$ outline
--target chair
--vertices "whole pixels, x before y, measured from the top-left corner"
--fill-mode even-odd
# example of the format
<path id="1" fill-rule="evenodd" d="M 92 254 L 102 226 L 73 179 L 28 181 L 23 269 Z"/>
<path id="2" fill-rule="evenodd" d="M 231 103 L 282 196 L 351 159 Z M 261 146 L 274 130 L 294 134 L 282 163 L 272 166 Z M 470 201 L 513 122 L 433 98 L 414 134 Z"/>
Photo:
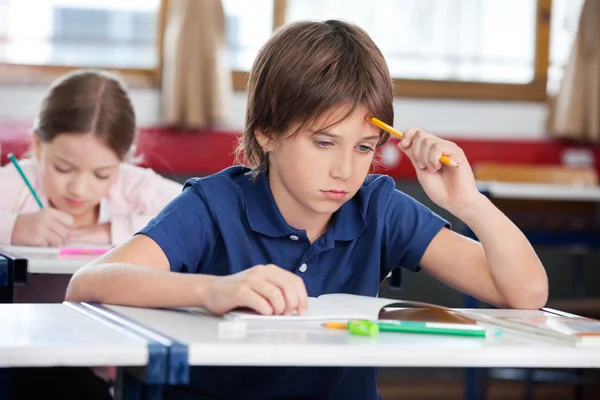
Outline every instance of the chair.
<path id="1" fill-rule="evenodd" d="M 534 246 L 560 246 L 570 251 L 573 257 L 574 286 L 573 291 L 575 298 L 549 302 L 550 307 L 576 313 L 584 309 L 590 314 L 598 313 L 600 309 L 600 299 L 585 298 L 585 288 L 583 276 L 583 258 L 590 249 L 598 246 L 600 235 L 600 226 L 596 217 L 596 205 L 592 203 L 569 201 L 553 201 L 543 202 L 531 200 L 499 199 L 491 199 L 522 231 Z M 574 168 L 552 165 L 532 165 L 485 163 L 480 163 L 474 166 L 474 174 L 477 181 L 488 181 L 522 183 L 555 184 L 592 187 L 598 185 L 598 175 L 593 168 Z M 528 370 L 524 371 L 504 369 L 490 372 L 497 377 L 503 379 L 521 378 L 525 380 L 524 399 L 532 398 L 534 381 L 568 381 L 576 383 L 575 398 L 582 398 L 582 372 L 578 371 L 575 378 L 568 374 Z M 486 379 L 469 370 L 467 377 L 467 389 L 475 396 L 477 391 L 485 391 L 485 385 L 479 380 Z M 466 300 L 467 306 L 474 307 L 478 306 L 478 301 L 467 295 Z M 464 233 L 476 239 L 473 233 L 467 227 Z"/>

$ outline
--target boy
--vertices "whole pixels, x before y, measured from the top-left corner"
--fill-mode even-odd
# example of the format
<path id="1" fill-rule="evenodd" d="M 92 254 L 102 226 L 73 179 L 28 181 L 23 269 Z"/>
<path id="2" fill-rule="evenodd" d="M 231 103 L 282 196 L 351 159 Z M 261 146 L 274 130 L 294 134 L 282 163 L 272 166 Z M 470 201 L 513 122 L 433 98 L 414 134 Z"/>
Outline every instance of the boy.
<path id="1" fill-rule="evenodd" d="M 408 130 L 399 146 L 415 165 L 419 181 L 432 200 L 466 222 L 482 242 L 474 242 L 447 229 L 447 222 L 411 198 L 396 190 L 390 177 L 368 175 L 376 149 L 390 137 L 364 119 L 369 114 L 391 124 L 393 119 L 393 86 L 384 58 L 368 35 L 357 26 L 337 21 L 293 23 L 279 30 L 259 52 L 249 78 L 246 126 L 241 148 L 251 169 L 237 165 L 207 178 L 189 180 L 182 194 L 130 241 L 74 274 L 66 298 L 72 301 L 90 301 L 146 307 L 202 306 L 218 314 L 244 305 L 264 314 L 305 313 L 308 296 L 337 292 L 376 296 L 380 282 L 398 265 L 416 271 L 421 268 L 446 283 L 490 303 L 505 307 L 539 308 L 546 302 L 548 280 L 537 256 L 521 232 L 476 189 L 474 178 L 464 153 L 456 145 L 416 129 Z M 193 390 L 206 398 L 251 399 L 378 399 L 375 368 L 254 368 L 205 367 L 192 372 Z M 442 167 L 439 160 L 444 153 L 459 164 L 459 168 Z"/>

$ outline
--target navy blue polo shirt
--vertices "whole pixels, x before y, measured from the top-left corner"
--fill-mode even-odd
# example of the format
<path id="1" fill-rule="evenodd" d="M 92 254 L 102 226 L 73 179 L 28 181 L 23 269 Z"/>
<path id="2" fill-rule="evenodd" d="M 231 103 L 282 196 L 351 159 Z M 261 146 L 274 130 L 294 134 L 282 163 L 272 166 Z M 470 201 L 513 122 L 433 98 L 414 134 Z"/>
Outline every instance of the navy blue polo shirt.
<path id="1" fill-rule="evenodd" d="M 348 293 L 371 296 L 377 296 L 380 282 L 396 267 L 403 267 L 413 271 L 419 271 L 418 263 L 432 239 L 448 222 L 412 198 L 395 189 L 395 183 L 389 176 L 369 175 L 356 195 L 344 204 L 333 216 L 328 231 L 311 244 L 304 230 L 294 228 L 285 221 L 274 200 L 266 174 L 260 174 L 254 180 L 246 167 L 234 166 L 208 177 L 191 179 L 186 182 L 182 193 L 140 232 L 156 241 L 168 258 L 172 271 L 223 276 L 236 273 L 259 264 L 274 264 L 302 277 L 310 297 L 330 293 Z M 375 368 L 239 367 L 197 367 L 192 370 L 191 389 L 209 399 L 359 399 L 378 399 Z"/>

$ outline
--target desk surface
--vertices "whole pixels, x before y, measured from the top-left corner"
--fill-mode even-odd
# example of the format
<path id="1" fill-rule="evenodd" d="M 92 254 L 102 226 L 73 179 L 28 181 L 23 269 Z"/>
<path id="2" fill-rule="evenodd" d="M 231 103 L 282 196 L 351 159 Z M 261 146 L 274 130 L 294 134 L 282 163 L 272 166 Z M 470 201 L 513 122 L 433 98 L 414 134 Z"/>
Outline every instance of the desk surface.
<path id="1" fill-rule="evenodd" d="M 600 202 L 600 187 L 590 187 L 566 185 L 550 184 L 521 183 L 483 181 L 478 181 L 477 185 L 480 191 L 488 192 L 491 197 L 499 199 L 545 200 L 560 201 Z"/>
<path id="2" fill-rule="evenodd" d="M 0 246 L 0 255 L 3 251 L 28 259 L 28 273 L 43 274 L 73 274 L 79 269 L 99 256 L 97 255 L 60 255 L 57 248 L 42 248 L 22 246 Z"/>
<path id="3" fill-rule="evenodd" d="M 74 366 L 145 366 L 148 362 L 149 353 L 147 342 L 124 331 L 113 328 L 78 311 L 64 304 L 0 304 L 0 367 Z"/>
<path id="4" fill-rule="evenodd" d="M 496 342 L 487 339 L 433 335 L 382 333 L 374 338 L 353 336 L 342 330 L 326 330 L 317 322 L 297 322 L 293 326 L 289 323 L 248 321 L 246 329 L 239 332 L 219 329 L 222 318 L 206 316 L 182 310 L 157 310 L 115 306 L 107 306 L 113 310 L 140 324 L 172 338 L 188 346 L 188 361 L 190 365 L 305 366 L 453 367 L 579 367 L 583 368 L 600 367 L 600 349 L 578 348 L 511 335 L 506 333 Z M 543 313 L 541 311 L 491 310 L 472 310 L 478 313 Z"/>

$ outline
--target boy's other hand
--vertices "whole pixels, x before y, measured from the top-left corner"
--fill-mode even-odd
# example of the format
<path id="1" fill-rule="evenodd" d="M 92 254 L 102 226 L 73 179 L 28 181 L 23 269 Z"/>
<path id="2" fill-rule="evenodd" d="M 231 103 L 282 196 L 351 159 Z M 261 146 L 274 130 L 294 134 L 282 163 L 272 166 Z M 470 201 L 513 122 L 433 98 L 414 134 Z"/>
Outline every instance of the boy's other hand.
<path id="1" fill-rule="evenodd" d="M 273 264 L 259 265 L 235 274 L 221 277 L 216 277 L 208 289 L 204 292 L 205 296 L 203 303 L 207 309 L 214 313 L 220 314 L 225 313 L 239 307 L 249 308 L 263 315 L 291 315 L 295 310 L 301 315 L 305 313 L 307 306 L 307 292 L 303 280 L 298 276 Z"/>
<path id="2" fill-rule="evenodd" d="M 418 128 L 409 128 L 404 134 L 398 145 L 400 149 L 411 161 L 416 170 L 418 179 L 429 198 L 439 206 L 458 216 L 481 199 L 482 195 L 477 189 L 473 173 L 468 161 L 462 149 L 454 143 L 437 137 Z M 453 167 L 443 164 L 440 160 L 442 155 L 448 156 L 457 163 L 459 167 Z"/>
<path id="3" fill-rule="evenodd" d="M 73 222 L 73 216 L 53 208 L 48 207 L 39 211 L 31 213 L 23 213 L 18 216 L 12 233 L 11 244 L 15 245 L 34 246 L 60 246 L 66 244 L 66 239 Z"/>

